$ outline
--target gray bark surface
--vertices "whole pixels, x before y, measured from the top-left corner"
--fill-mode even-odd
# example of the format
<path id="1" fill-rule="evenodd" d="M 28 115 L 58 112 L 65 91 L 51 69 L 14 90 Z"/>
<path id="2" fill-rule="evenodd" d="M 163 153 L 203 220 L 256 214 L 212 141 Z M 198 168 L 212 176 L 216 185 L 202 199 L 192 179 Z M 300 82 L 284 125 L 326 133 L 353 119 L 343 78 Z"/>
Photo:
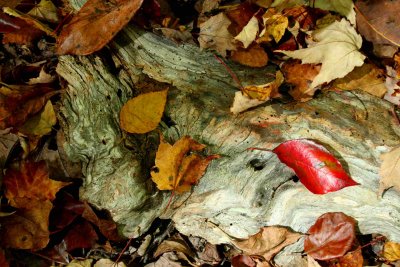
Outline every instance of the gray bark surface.
<path id="1" fill-rule="evenodd" d="M 381 199 L 377 194 L 379 179 L 380 154 L 389 150 L 400 143 L 400 130 L 391 112 L 393 105 L 362 92 L 327 92 L 306 103 L 281 103 L 273 101 L 235 116 L 229 112 L 236 86 L 230 75 L 211 53 L 190 45 L 179 45 L 153 34 L 128 26 L 111 42 L 109 51 L 93 56 L 83 57 L 61 56 L 57 71 L 68 83 L 61 110 L 62 129 L 67 137 L 64 147 L 70 159 L 83 162 L 84 181 L 80 196 L 100 208 L 109 210 L 125 236 L 135 237 L 145 232 L 156 217 L 172 218 L 182 234 L 201 236 L 213 243 L 230 243 L 231 237 L 246 237 L 257 232 L 261 226 L 284 225 L 304 234 L 321 214 L 332 211 L 341 211 L 357 219 L 361 234 L 378 233 L 400 243 L 400 194 L 390 188 Z M 119 128 L 119 112 L 122 105 L 149 82 L 155 86 L 171 85 L 165 113 L 173 123 L 160 125 L 160 129 L 169 141 L 175 141 L 186 134 L 207 146 L 207 154 L 220 154 L 221 158 L 213 160 L 197 186 L 189 193 L 177 197 L 165 212 L 170 193 L 157 191 L 149 176 L 149 169 L 153 161 L 158 138 L 156 133 L 126 137 Z M 300 138 L 313 139 L 324 145 L 338 157 L 358 185 L 323 195 L 312 194 L 303 185 L 292 181 L 293 172 L 278 160 L 274 154 L 264 151 L 248 151 L 249 147 L 273 148 L 284 141 Z M 229 64 L 244 84 L 264 84 L 273 78 L 274 68 L 249 69 L 233 64 Z M 276 261 L 285 266 L 292 266 L 295 255 L 292 251 L 302 251 L 302 240 L 286 249 Z M 105 56 L 109 52 L 112 58 Z"/>

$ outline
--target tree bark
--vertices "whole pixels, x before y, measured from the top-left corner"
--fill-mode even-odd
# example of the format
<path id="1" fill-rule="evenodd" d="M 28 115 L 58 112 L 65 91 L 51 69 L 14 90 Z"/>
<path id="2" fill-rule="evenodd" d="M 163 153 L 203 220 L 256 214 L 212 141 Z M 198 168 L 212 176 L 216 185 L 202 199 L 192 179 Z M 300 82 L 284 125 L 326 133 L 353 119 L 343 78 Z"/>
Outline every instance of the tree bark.
<path id="1" fill-rule="evenodd" d="M 389 150 L 400 143 L 400 131 L 390 103 L 362 92 L 326 92 L 306 103 L 282 103 L 273 101 L 238 115 L 230 114 L 229 109 L 237 88 L 231 76 L 212 54 L 191 45 L 179 45 L 151 33 L 128 26 L 109 44 L 109 49 L 88 57 L 61 56 L 57 71 L 68 83 L 62 106 L 60 119 L 66 139 L 64 147 L 71 160 L 82 161 L 84 168 L 84 181 L 80 196 L 100 208 L 109 210 L 125 236 L 135 237 L 146 231 L 155 217 L 172 218 L 180 232 L 203 237 L 213 243 L 230 243 L 232 237 L 246 237 L 257 232 L 261 226 L 284 225 L 304 234 L 321 214 L 332 211 L 341 211 L 356 218 L 361 234 L 378 233 L 400 243 L 400 194 L 390 188 L 381 198 L 377 194 L 379 179 L 380 154 Z M 186 134 L 207 146 L 207 154 L 221 154 L 221 159 L 213 160 L 197 186 L 189 193 L 177 196 L 169 208 L 164 210 L 171 193 L 157 191 L 150 178 L 149 170 L 152 165 L 158 140 L 157 132 L 126 137 L 119 127 L 119 111 L 123 104 L 134 95 L 152 88 L 170 87 L 165 117 L 168 123 L 162 123 L 159 128 L 167 139 L 173 142 Z M 250 147 L 274 148 L 284 141 L 299 138 L 313 139 L 327 147 L 341 162 L 354 180 L 361 184 L 323 195 L 312 194 L 301 184 L 292 180 L 293 172 L 272 153 L 263 151 L 248 151 Z M 228 63 L 244 84 L 262 84 L 272 80 L 276 68 L 252 69 Z M 302 240 L 286 249 L 275 260 L 284 266 L 292 266 L 298 255 L 290 252 L 302 250 Z"/>

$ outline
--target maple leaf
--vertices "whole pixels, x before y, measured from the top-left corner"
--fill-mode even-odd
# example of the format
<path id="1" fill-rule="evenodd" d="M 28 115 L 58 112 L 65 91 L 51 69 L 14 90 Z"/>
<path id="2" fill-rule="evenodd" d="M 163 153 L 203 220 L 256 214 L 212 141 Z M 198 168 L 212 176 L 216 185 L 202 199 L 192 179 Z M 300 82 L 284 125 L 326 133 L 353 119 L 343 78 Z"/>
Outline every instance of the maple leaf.
<path id="1" fill-rule="evenodd" d="M 120 112 L 120 125 L 122 129 L 128 132 L 133 133 L 146 133 L 151 131 L 155 129 L 161 120 L 164 110 L 167 99 L 168 90 L 161 91 L 153 92 L 142 94 L 129 100 L 122 108 Z"/>
<path id="2" fill-rule="evenodd" d="M 258 21 L 257 17 L 253 16 L 248 23 L 234 39 L 238 41 L 242 42 L 244 48 L 247 48 L 255 39 L 256 38 L 259 31 L 259 28 Z"/>
<path id="3" fill-rule="evenodd" d="M 321 63 L 322 65 L 319 73 L 312 82 L 310 86 L 312 88 L 337 78 L 341 78 L 350 72 L 357 66 L 361 66 L 366 58 L 357 50 L 361 48 L 362 40 L 361 36 L 357 34 L 354 28 L 344 18 L 340 22 L 336 21 L 325 28 L 313 31 L 311 35 L 315 41 L 308 46 L 308 48 L 292 51 L 277 50 L 276 52 L 281 52 L 292 58 L 301 59 L 303 64 L 316 64 Z"/>
<path id="4" fill-rule="evenodd" d="M 3 183 L 5 187 L 5 195 L 10 202 L 11 205 L 18 208 L 25 208 L 30 206 L 30 201 L 35 200 L 55 200 L 55 195 L 59 190 L 59 189 L 69 184 L 65 182 L 61 182 L 49 179 L 49 176 L 45 161 L 34 162 L 25 161 L 21 163 L 19 170 L 15 169 L 7 169 L 7 170 L 3 179 Z"/>
<path id="5" fill-rule="evenodd" d="M 198 39 L 199 43 L 201 49 L 210 48 L 214 49 L 219 52 L 222 56 L 226 57 L 226 50 L 235 50 L 236 46 L 233 41 L 233 37 L 228 30 L 228 26 L 232 23 L 224 13 L 218 13 L 220 14 L 211 17 L 206 21 L 200 24 L 200 31 Z"/>
<path id="6" fill-rule="evenodd" d="M 400 260 L 400 243 L 397 243 L 389 241 L 384 244 L 383 253 L 383 257 L 390 261 L 395 261 Z"/>
<path id="7" fill-rule="evenodd" d="M 57 40 L 57 53 L 61 55 L 64 54 L 87 55 L 99 50 L 103 47 L 130 21 L 142 4 L 143 0 L 117 0 L 113 1 L 93 0 L 88 0 L 67 25 L 64 26 Z"/>
<path id="8" fill-rule="evenodd" d="M 304 234 L 293 232 L 285 227 L 279 226 L 270 226 L 266 227 L 262 227 L 259 232 L 245 240 L 238 241 L 234 240 L 232 242 L 235 246 L 245 252 L 246 255 L 257 255 L 262 256 L 265 260 L 269 261 L 279 252 L 285 247 L 291 244 L 296 242 Z"/>
<path id="9" fill-rule="evenodd" d="M 281 14 L 276 14 L 276 13 L 273 8 L 269 9 L 268 9 L 262 17 L 263 19 L 264 29 L 261 31 L 260 36 L 257 40 L 258 43 L 271 41 L 270 35 L 271 36 L 272 36 L 275 41 L 275 42 L 279 42 L 280 40 L 283 36 L 288 26 L 289 21 L 287 17 Z"/>
<path id="10" fill-rule="evenodd" d="M 310 140 L 304 139 L 299 139 L 295 140 L 290 140 L 283 143 L 276 147 L 273 151 L 281 161 L 294 170 L 300 181 L 308 190 L 315 194 L 325 194 L 329 192 L 333 192 L 349 186 L 359 185 L 355 181 L 351 179 L 342 167 L 341 163 L 324 147 Z"/>
<path id="11" fill-rule="evenodd" d="M 173 190 L 179 193 L 189 191 L 191 187 L 198 182 L 198 181 L 203 175 L 209 163 L 214 159 L 220 157 L 217 155 L 212 155 L 207 157 L 203 157 L 194 153 L 186 156 L 187 153 L 200 151 L 204 149 L 205 145 L 199 143 L 187 136 L 180 138 L 174 145 L 170 145 L 161 135 L 160 140 L 160 144 L 156 154 L 155 165 L 151 171 L 151 178 L 156 183 L 159 190 Z"/>
<path id="12" fill-rule="evenodd" d="M 381 176 L 379 188 L 378 193 L 380 195 L 387 189 L 392 187 L 400 193 L 400 178 L 399 180 L 400 174 L 400 146 L 397 146 L 390 151 L 381 155 L 382 163 L 380 169 L 380 176 Z"/>
<path id="13" fill-rule="evenodd" d="M 349 251 L 356 239 L 355 234 L 355 227 L 356 221 L 351 217 L 341 212 L 329 212 L 320 216 L 310 228 L 304 242 L 304 249 L 306 253 L 315 259 L 322 260 L 328 260 L 343 256 Z"/>

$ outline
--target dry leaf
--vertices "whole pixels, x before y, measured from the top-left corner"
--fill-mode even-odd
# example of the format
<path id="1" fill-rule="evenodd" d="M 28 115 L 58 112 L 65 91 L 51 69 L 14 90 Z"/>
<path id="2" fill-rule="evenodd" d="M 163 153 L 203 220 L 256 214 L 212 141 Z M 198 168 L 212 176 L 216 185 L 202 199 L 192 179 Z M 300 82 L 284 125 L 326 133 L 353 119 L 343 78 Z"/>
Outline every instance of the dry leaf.
<path id="1" fill-rule="evenodd" d="M 163 241 L 157 248 L 157 249 L 154 253 L 154 257 L 156 258 L 167 252 L 180 252 L 194 259 L 196 258 L 196 255 L 189 246 L 183 238 L 178 234 L 175 236 Z"/>
<path id="2" fill-rule="evenodd" d="M 206 147 L 187 136 L 180 138 L 174 145 L 170 145 L 161 135 L 160 140 L 160 144 L 156 154 L 155 165 L 151 171 L 152 180 L 156 183 L 159 190 L 173 190 L 179 193 L 189 191 L 191 187 L 198 182 L 198 181 L 203 175 L 207 167 L 211 160 L 220 157 L 215 155 L 204 157 L 195 153 L 188 155 L 186 154 L 190 152 L 197 152 L 202 150 Z"/>
<path id="3" fill-rule="evenodd" d="M 88 0 L 79 11 L 65 27 L 62 30 L 57 40 L 57 53 L 61 55 L 64 54 L 87 55 L 99 50 L 105 46 L 131 19 L 142 5 L 143 0 L 117 0 L 113 1 L 93 0 Z"/>
<path id="4" fill-rule="evenodd" d="M 388 91 L 387 92 L 384 97 L 384 99 L 396 105 L 400 105 L 400 77 L 397 77 L 397 73 L 396 70 L 389 66 L 386 66 L 387 75 L 385 85 Z"/>
<path id="5" fill-rule="evenodd" d="M 250 108 L 258 106 L 268 101 L 268 100 L 261 101 L 257 99 L 253 99 L 244 94 L 242 91 L 236 91 L 234 99 L 232 105 L 230 108 L 230 112 L 234 113 L 232 114 L 237 114 L 246 110 L 250 109 Z"/>
<path id="6" fill-rule="evenodd" d="M 242 42 L 244 48 L 247 48 L 255 39 L 256 38 L 259 31 L 258 20 L 255 16 L 253 16 L 248 23 L 234 39 L 238 41 Z"/>
<path id="7" fill-rule="evenodd" d="M 35 40 L 44 35 L 44 32 L 37 29 L 23 20 L 19 18 L 12 17 L 1 12 L 0 11 L 1 29 L 3 33 L 2 43 L 5 44 L 12 43 L 24 45 L 30 45 Z"/>
<path id="8" fill-rule="evenodd" d="M 231 59 L 243 65 L 249 66 L 252 67 L 263 67 L 267 65 L 268 61 L 268 55 L 262 47 L 257 44 L 251 46 L 247 49 L 239 48 L 237 50 L 232 52 Z"/>
<path id="9" fill-rule="evenodd" d="M 260 34 L 260 38 L 256 40 L 258 43 L 263 42 L 267 42 L 271 41 L 271 37 L 269 36 L 272 36 L 275 41 L 275 42 L 279 42 L 280 40 L 283 36 L 285 32 L 289 22 L 287 17 L 279 13 L 280 14 L 275 14 L 275 11 L 272 9 L 268 9 L 264 15 L 263 16 L 263 20 L 264 28 Z"/>
<path id="10" fill-rule="evenodd" d="M 390 151 L 381 155 L 382 163 L 380 169 L 380 174 L 381 178 L 378 193 L 380 196 L 387 189 L 392 187 L 400 193 L 400 146 L 397 146 Z"/>
<path id="11" fill-rule="evenodd" d="M 39 76 L 35 78 L 32 78 L 26 83 L 30 85 L 38 84 L 42 84 L 51 83 L 55 81 L 56 77 L 47 73 L 44 69 L 45 68 L 42 68 L 39 73 Z"/>
<path id="12" fill-rule="evenodd" d="M 228 26 L 232 23 L 224 13 L 218 13 L 220 14 L 211 17 L 206 21 L 200 24 L 200 31 L 198 40 L 199 42 L 200 48 L 204 49 L 209 48 L 214 49 L 219 52 L 222 56 L 226 57 L 226 50 L 235 50 L 236 46 L 234 43 L 233 37 L 228 30 Z"/>
<path id="13" fill-rule="evenodd" d="M 32 117 L 25 122 L 22 126 L 18 128 L 18 131 L 23 134 L 28 135 L 42 136 L 50 133 L 52 129 L 52 128 L 57 122 L 57 118 L 52 105 L 51 101 L 47 101 L 46 105 L 40 113 Z"/>
<path id="14" fill-rule="evenodd" d="M 336 21 L 330 25 L 326 27 L 312 32 L 312 36 L 315 42 L 309 44 L 308 48 L 292 51 L 276 50 L 293 58 L 301 59 L 303 64 L 316 64 L 321 63 L 322 65 L 320 71 L 309 87 L 313 88 L 324 83 L 329 82 L 334 79 L 343 77 L 353 70 L 355 66 L 360 66 L 364 63 L 365 56 L 358 51 L 361 47 L 362 39 L 348 21 L 343 18 L 340 22 Z"/>
<path id="15" fill-rule="evenodd" d="M 96 262 L 93 267 L 126 267 L 126 265 L 121 261 L 117 263 L 112 261 L 109 259 L 103 258 L 105 259 L 101 259 Z"/>
<path id="16" fill-rule="evenodd" d="M 385 85 L 385 76 L 384 71 L 379 68 L 373 64 L 365 64 L 360 67 L 357 67 L 343 78 L 338 79 L 334 81 L 333 85 L 338 89 L 343 90 L 361 90 L 369 93 L 378 97 L 382 97 L 386 94 L 387 89 Z"/>
<path id="17" fill-rule="evenodd" d="M 389 0 L 373 1 L 357 0 L 355 3 L 357 14 L 357 24 L 359 32 L 368 40 L 376 44 L 387 44 L 394 45 L 398 47 L 400 46 L 400 29 L 399 31 L 400 23 L 400 0 Z"/>
<path id="18" fill-rule="evenodd" d="M 120 112 L 120 125 L 122 129 L 128 132 L 141 134 L 149 132 L 155 129 L 158 125 L 161 120 L 164 110 L 167 98 L 168 89 L 166 90 L 142 94 L 129 100 L 122 108 Z"/>
<path id="19" fill-rule="evenodd" d="M 261 85 L 252 85 L 246 86 L 242 89 L 243 93 L 249 97 L 249 98 L 256 99 L 260 101 L 265 101 L 275 97 L 279 95 L 278 89 L 281 84 L 283 83 L 284 79 L 283 75 L 280 71 L 276 71 L 276 79 L 273 81 L 269 83 Z"/>
<path id="20" fill-rule="evenodd" d="M 389 241 L 384 244 L 383 253 L 383 257 L 387 259 L 389 261 L 395 261 L 400 260 L 400 243 L 397 243 Z"/>
<path id="21" fill-rule="evenodd" d="M 285 247 L 297 241 L 303 235 L 299 233 L 293 232 L 284 227 L 278 226 L 270 226 L 268 227 L 263 227 L 257 234 L 250 236 L 247 240 L 239 241 L 233 240 L 232 243 L 238 248 L 244 251 L 246 255 L 258 255 L 264 257 L 265 260 L 269 261 L 279 252 Z"/>
<path id="22" fill-rule="evenodd" d="M 329 263 L 329 267 L 362 267 L 363 265 L 364 260 L 362 255 L 362 251 L 360 247 L 352 251 L 351 251 L 347 253 L 343 256 L 337 259 L 331 260 Z"/>
<path id="23" fill-rule="evenodd" d="M 71 261 L 66 267 L 91 267 L 92 265 L 92 263 L 93 259 L 89 259 L 81 260 L 75 259 Z"/>
<path id="24" fill-rule="evenodd" d="M 37 19 L 39 19 L 54 23 L 57 23 L 59 20 L 57 13 L 57 9 L 56 7 L 51 0 L 42 0 L 28 12 L 28 16 L 29 15 Z"/>
<path id="25" fill-rule="evenodd" d="M 52 208 L 50 200 L 40 201 L 32 199 L 33 200 L 29 200 L 29 208 L 25 209 L 25 208 L 18 209 L 16 213 L 11 216 L 3 218 L 1 222 L 2 226 L 0 229 L 0 238 L 2 246 L 20 249 L 28 249 L 37 250 L 46 247 L 49 241 L 49 234 L 48 225 L 49 215 Z"/>
<path id="26" fill-rule="evenodd" d="M 307 255 L 307 267 L 321 267 L 321 265 L 313 258 L 309 255 Z"/>
<path id="27" fill-rule="evenodd" d="M 5 195 L 10 202 L 10 205 L 17 208 L 27 208 L 31 205 L 29 201 L 38 200 L 44 201 L 47 200 L 55 200 L 55 194 L 63 187 L 69 184 L 69 183 L 57 181 L 49 179 L 49 176 L 45 161 L 37 162 L 31 162 L 27 161 L 21 163 L 19 170 L 15 169 L 7 169 L 4 177 L 3 184 L 5 187 Z"/>
<path id="28" fill-rule="evenodd" d="M 311 88 L 311 84 L 316 75 L 319 73 L 321 66 L 313 64 L 300 64 L 294 61 L 290 61 L 283 64 L 282 70 L 286 78 L 286 82 L 295 86 L 288 92 L 295 100 L 303 102 L 310 100 L 313 96 L 318 87 L 314 88 Z"/>
<path id="29" fill-rule="evenodd" d="M 3 249 L 0 249 L 0 266 L 5 267 L 9 267 L 9 265 L 5 254 Z"/>
<path id="30" fill-rule="evenodd" d="M 312 7 L 319 8 L 325 10 L 333 11 L 338 13 L 342 15 L 347 18 L 350 22 L 351 24 L 355 25 L 356 23 L 356 14 L 354 10 L 354 5 L 352 0 L 336 0 L 332 1 L 320 0 L 314 0 L 313 3 Z"/>

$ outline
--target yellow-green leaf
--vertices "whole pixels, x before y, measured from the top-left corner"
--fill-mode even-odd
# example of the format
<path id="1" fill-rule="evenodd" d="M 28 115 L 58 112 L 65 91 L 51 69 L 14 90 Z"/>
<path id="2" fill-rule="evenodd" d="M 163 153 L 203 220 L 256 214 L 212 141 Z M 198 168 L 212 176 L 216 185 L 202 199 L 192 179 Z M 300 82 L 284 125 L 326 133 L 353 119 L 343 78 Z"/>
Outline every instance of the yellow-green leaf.
<path id="1" fill-rule="evenodd" d="M 51 101 L 47 101 L 47 102 L 45 106 L 42 111 L 38 114 L 37 114 L 25 122 L 25 124 L 19 128 L 19 132 L 20 132 L 27 135 L 33 135 L 40 136 L 45 135 L 51 132 L 52 128 L 57 122 L 56 114 L 55 113 Z"/>
<path id="2" fill-rule="evenodd" d="M 143 94 L 129 100 L 122 108 L 120 114 L 120 125 L 122 129 L 128 132 L 132 133 L 136 133 L 140 134 L 149 132 L 155 129 L 159 123 L 163 114 L 167 98 L 167 89 L 162 91 L 152 92 Z"/>

